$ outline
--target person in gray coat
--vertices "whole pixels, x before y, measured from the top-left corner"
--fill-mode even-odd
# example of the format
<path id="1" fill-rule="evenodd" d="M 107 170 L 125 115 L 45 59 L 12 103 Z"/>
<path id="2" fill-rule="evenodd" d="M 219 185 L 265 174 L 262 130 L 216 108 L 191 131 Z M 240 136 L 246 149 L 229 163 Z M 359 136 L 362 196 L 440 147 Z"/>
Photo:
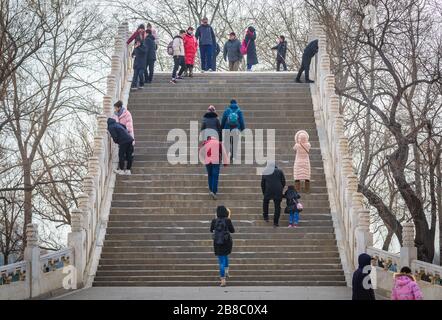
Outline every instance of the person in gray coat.
<path id="1" fill-rule="evenodd" d="M 256 43 L 255 42 L 257 37 L 256 35 L 256 31 L 254 27 L 250 26 L 247 30 L 246 36 L 245 37 L 245 41 L 247 48 L 247 71 L 252 71 L 252 67 L 257 64 L 259 63 L 258 60 L 256 47 Z"/>
<path id="2" fill-rule="evenodd" d="M 223 52 L 224 60 L 229 62 L 229 71 L 237 71 L 239 70 L 239 66 L 242 59 L 241 48 L 241 43 L 237 38 L 235 33 L 231 32 L 229 36 L 229 40 L 225 43 Z"/>

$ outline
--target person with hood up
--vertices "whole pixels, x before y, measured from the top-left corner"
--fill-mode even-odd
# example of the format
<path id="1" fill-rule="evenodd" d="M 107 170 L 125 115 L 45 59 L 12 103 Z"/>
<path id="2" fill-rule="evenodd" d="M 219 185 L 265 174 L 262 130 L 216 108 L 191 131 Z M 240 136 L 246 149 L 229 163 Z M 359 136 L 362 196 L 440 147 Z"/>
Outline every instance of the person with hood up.
<path id="1" fill-rule="evenodd" d="M 352 300 L 376 300 L 373 288 L 372 287 L 370 276 L 371 268 L 371 260 L 372 260 L 371 256 L 365 253 L 361 253 L 358 258 L 358 269 L 353 273 L 352 284 Z"/>
<path id="2" fill-rule="evenodd" d="M 314 56 L 315 56 L 319 49 L 318 44 L 318 40 L 312 40 L 307 46 L 304 51 L 302 58 L 301 68 L 300 69 L 295 80 L 295 82 L 299 83 L 303 82 L 299 79 L 304 71 L 305 71 L 305 79 L 306 83 L 312 83 L 315 81 L 310 80 L 309 74 L 311 61 Z"/>
<path id="3" fill-rule="evenodd" d="M 230 105 L 226 109 L 223 114 L 221 125 L 221 129 L 229 130 L 230 135 L 230 139 L 225 139 L 223 136 L 224 145 L 229 144 L 229 148 L 227 148 L 230 152 L 230 158 L 231 162 L 238 157 L 237 153 L 240 134 L 245 128 L 244 116 L 236 100 L 230 100 Z"/>
<path id="4" fill-rule="evenodd" d="M 286 180 L 283 171 L 278 168 L 274 162 L 269 162 L 263 173 L 261 183 L 261 187 L 264 198 L 263 201 L 263 217 L 265 222 L 269 222 L 269 204 L 270 200 L 273 200 L 275 209 L 273 227 L 279 227 L 279 221 L 281 208 L 281 204 L 283 196 L 283 191 L 286 184 Z"/>
<path id="5" fill-rule="evenodd" d="M 277 70 L 279 73 L 280 69 L 282 63 L 284 71 L 287 71 L 286 57 L 287 51 L 287 41 L 286 41 L 284 36 L 282 35 L 278 38 L 279 44 L 272 48 L 272 50 L 277 50 L 277 55 L 276 59 L 277 65 Z"/>
<path id="6" fill-rule="evenodd" d="M 247 49 L 247 71 L 252 71 L 253 66 L 259 64 L 257 54 L 256 44 L 255 42 L 257 37 L 255 28 L 251 26 L 247 28 L 247 30 L 244 41 L 245 44 Z"/>
<path id="7" fill-rule="evenodd" d="M 199 41 L 201 65 L 202 72 L 209 71 L 213 71 L 213 65 L 212 67 L 214 53 L 216 49 L 213 44 L 216 43 L 216 38 L 215 33 L 213 29 L 210 25 L 207 17 L 203 17 L 201 25 L 196 30 L 195 36 Z"/>
<path id="8" fill-rule="evenodd" d="M 207 139 L 208 135 L 212 134 L 215 132 L 219 133 L 218 134 L 218 140 L 221 141 L 222 137 L 221 126 L 220 121 L 219 121 L 215 106 L 211 105 L 210 105 L 206 113 L 203 118 L 202 123 L 201 131 L 203 131 L 204 135 L 204 139 Z M 208 130 L 214 130 L 212 131 L 208 132 L 210 131 Z"/>
<path id="9" fill-rule="evenodd" d="M 391 295 L 391 300 L 422 300 L 423 296 L 422 292 L 420 288 L 412 274 L 412 270 L 408 267 L 401 267 L 400 273 L 394 274 L 394 283 Z"/>
<path id="10" fill-rule="evenodd" d="M 119 154 L 118 152 L 119 160 L 118 168 L 116 171 L 117 174 L 123 174 L 130 175 L 133 161 L 133 154 L 134 148 L 133 143 L 134 139 L 129 133 L 125 126 L 119 123 L 113 118 L 108 118 L 107 122 L 108 124 L 108 130 L 114 142 L 119 145 Z M 127 161 L 127 166 L 125 171 L 125 161 Z"/>
<path id="11" fill-rule="evenodd" d="M 125 108 L 124 109 L 123 102 L 121 101 L 117 101 L 114 105 L 114 113 L 113 117 L 117 122 L 118 123 L 122 124 L 127 130 L 130 135 L 134 138 L 133 120 L 132 117 L 131 113 Z"/>
<path id="12" fill-rule="evenodd" d="M 309 141 L 309 135 L 305 130 L 301 130 L 296 133 L 295 138 L 295 144 L 293 148 L 296 154 L 294 165 L 294 172 L 295 188 L 299 193 L 301 190 L 301 182 L 304 182 L 304 190 L 306 193 L 310 192 L 310 186 L 311 170 L 309 153 L 311 148 Z"/>
<path id="13" fill-rule="evenodd" d="M 191 77 L 193 77 L 193 70 L 195 62 L 195 59 L 198 47 L 198 42 L 195 36 L 193 35 L 194 29 L 193 27 L 189 27 L 184 37 L 185 60 L 186 68 L 186 76 Z"/>
<path id="14" fill-rule="evenodd" d="M 152 32 L 149 28 L 146 32 L 146 37 L 144 41 L 144 45 L 146 49 L 146 67 L 144 75 L 144 79 L 146 83 L 151 83 L 153 79 L 155 62 L 156 62 L 156 47 L 155 38 L 152 34 Z"/>
<path id="15" fill-rule="evenodd" d="M 213 235 L 213 239 L 214 253 L 218 258 L 220 278 L 220 286 L 225 288 L 226 284 L 226 278 L 229 278 L 229 260 L 228 256 L 231 254 L 233 246 L 233 242 L 231 234 L 236 232 L 230 218 L 231 214 L 230 210 L 223 206 L 217 206 L 217 218 L 213 219 L 210 227 L 210 231 Z"/>

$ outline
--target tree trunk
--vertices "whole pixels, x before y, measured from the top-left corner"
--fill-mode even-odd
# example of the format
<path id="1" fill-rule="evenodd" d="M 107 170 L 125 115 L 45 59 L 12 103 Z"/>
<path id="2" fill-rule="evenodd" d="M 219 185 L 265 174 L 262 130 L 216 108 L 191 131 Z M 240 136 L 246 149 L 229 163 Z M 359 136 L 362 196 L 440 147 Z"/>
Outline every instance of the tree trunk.
<path id="1" fill-rule="evenodd" d="M 29 223 L 32 223 L 32 193 L 33 187 L 32 189 L 31 172 L 31 164 L 28 158 L 23 163 L 23 170 L 24 192 L 24 214 L 23 237 L 23 250 L 25 249 L 27 241 L 26 236 L 26 228 Z"/>
<path id="2" fill-rule="evenodd" d="M 383 245 L 382 250 L 387 251 L 388 251 L 389 248 L 394 234 L 396 234 L 387 226 L 388 233 L 386 237 Z"/>

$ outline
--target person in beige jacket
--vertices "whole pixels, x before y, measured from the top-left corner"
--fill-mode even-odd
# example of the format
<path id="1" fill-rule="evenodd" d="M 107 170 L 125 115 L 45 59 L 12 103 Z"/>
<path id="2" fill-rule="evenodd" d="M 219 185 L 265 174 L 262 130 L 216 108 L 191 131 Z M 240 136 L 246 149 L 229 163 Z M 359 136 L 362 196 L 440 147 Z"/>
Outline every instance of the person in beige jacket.
<path id="1" fill-rule="evenodd" d="M 301 182 L 304 181 L 304 191 L 308 193 L 310 190 L 310 181 L 311 173 L 309 153 L 311 148 L 309 141 L 309 135 L 305 130 L 301 130 L 296 133 L 295 138 L 295 146 L 292 148 L 296 151 L 296 156 L 294 166 L 294 172 L 295 188 L 299 193 L 301 190 Z"/>
<path id="2" fill-rule="evenodd" d="M 179 35 L 174 37 L 172 45 L 173 49 L 174 69 L 173 67 L 172 78 L 171 83 L 176 84 L 177 80 L 181 80 L 183 79 L 182 75 L 184 72 L 186 68 L 185 63 L 185 54 L 184 41 L 183 39 L 187 31 L 181 30 Z M 177 77 L 177 73 L 178 71 L 178 76 Z"/>

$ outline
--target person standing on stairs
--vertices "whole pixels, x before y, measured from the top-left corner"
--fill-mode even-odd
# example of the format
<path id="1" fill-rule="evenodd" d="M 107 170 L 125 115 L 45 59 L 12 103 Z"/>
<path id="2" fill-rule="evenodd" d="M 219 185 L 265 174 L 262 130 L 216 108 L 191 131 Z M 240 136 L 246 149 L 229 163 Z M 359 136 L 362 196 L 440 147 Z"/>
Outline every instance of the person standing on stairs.
<path id="1" fill-rule="evenodd" d="M 198 42 L 195 36 L 193 35 L 194 29 L 193 27 L 189 27 L 184 37 L 185 59 L 186 68 L 186 72 L 185 75 L 189 77 L 193 77 L 193 70 L 195 61 L 195 57 L 197 52 L 198 46 Z"/>
<path id="2" fill-rule="evenodd" d="M 294 166 L 294 172 L 295 188 L 299 193 L 301 190 L 301 182 L 305 183 L 304 184 L 304 192 L 309 193 L 310 191 L 310 182 L 311 174 L 310 159 L 309 155 L 311 147 L 309 140 L 309 135 L 305 130 L 301 130 L 296 133 L 295 138 L 295 144 L 293 149 L 296 153 L 295 161 Z"/>
<path id="3" fill-rule="evenodd" d="M 238 71 L 239 69 L 240 63 L 242 59 L 241 48 L 241 43 L 237 38 L 235 33 L 231 32 L 229 35 L 229 40 L 225 43 L 223 53 L 223 57 L 226 62 L 228 61 L 229 65 L 229 71 Z"/>
<path id="4" fill-rule="evenodd" d="M 297 228 L 299 221 L 299 201 L 298 201 L 301 197 L 293 185 L 289 185 L 287 190 L 284 194 L 283 198 L 287 199 L 286 200 L 286 207 L 285 212 L 289 214 L 289 223 L 288 227 L 291 228 Z"/>
<path id="5" fill-rule="evenodd" d="M 208 136 L 215 133 L 215 131 L 218 135 L 217 138 L 220 142 L 222 138 L 222 136 L 221 125 L 216 112 L 216 110 L 215 106 L 211 105 L 210 105 L 206 113 L 203 118 L 202 123 L 201 131 L 203 132 L 203 139 L 206 140 Z"/>
<path id="6" fill-rule="evenodd" d="M 247 56 L 247 71 L 251 72 L 253 66 L 259 64 L 257 55 L 256 44 L 255 42 L 257 37 L 255 28 L 251 26 L 247 28 L 247 30 L 244 41 L 245 46 L 246 44 Z"/>
<path id="7" fill-rule="evenodd" d="M 309 43 L 305 49 L 302 57 L 302 61 L 300 69 L 295 80 L 295 82 L 299 83 L 303 82 L 299 79 L 304 71 L 305 71 L 305 79 L 306 83 L 312 83 L 315 81 L 310 80 L 309 74 L 311 61 L 314 56 L 315 56 L 319 49 L 318 44 L 318 40 L 313 40 L 313 41 Z"/>
<path id="8" fill-rule="evenodd" d="M 147 59 L 146 57 L 147 53 L 146 47 L 144 45 L 144 40 L 142 41 L 136 40 L 133 53 L 132 54 L 135 58 L 133 66 L 134 72 L 131 86 L 131 90 L 137 90 L 144 87 L 144 75 L 146 67 L 146 63 Z"/>
<path id="9" fill-rule="evenodd" d="M 209 195 L 214 199 L 212 200 L 217 200 L 218 187 L 220 170 L 221 160 L 225 167 L 229 164 L 229 159 L 223 145 L 217 138 L 217 132 L 211 132 L 213 133 L 208 135 L 206 141 L 204 141 L 199 151 L 199 157 L 201 161 L 205 164 L 208 176 L 208 181 Z"/>
<path id="10" fill-rule="evenodd" d="M 243 114 L 236 100 L 231 100 L 229 107 L 227 107 L 223 114 L 222 122 L 221 123 L 221 129 L 226 130 L 230 133 L 230 139 L 226 139 L 223 136 L 222 139 L 225 146 L 228 142 L 230 146 L 229 149 L 230 153 L 230 161 L 232 162 L 236 159 L 238 159 L 238 144 L 240 141 L 240 136 L 241 132 L 245 129 L 245 123 Z M 225 141 L 229 140 L 229 142 Z"/>
<path id="11" fill-rule="evenodd" d="M 199 42 L 200 53 L 201 65 L 202 72 L 209 71 L 213 71 L 213 66 L 212 66 L 214 51 L 217 49 L 213 46 L 216 41 L 216 37 L 213 28 L 209 25 L 209 21 L 207 17 L 203 17 L 201 25 L 197 29 L 195 35 Z"/>
<path id="12" fill-rule="evenodd" d="M 273 199 L 275 212 L 274 215 L 274 221 L 273 223 L 274 227 L 279 227 L 279 221 L 281 208 L 281 204 L 283 196 L 283 191 L 286 184 L 286 180 L 283 171 L 278 168 L 274 162 L 269 162 L 263 173 L 261 183 L 261 187 L 264 198 L 263 201 L 263 217 L 265 222 L 269 222 L 269 201 Z"/>
<path id="13" fill-rule="evenodd" d="M 278 45 L 272 48 L 272 50 L 277 50 L 277 58 L 276 56 L 277 70 L 279 73 L 281 65 L 282 64 L 284 71 L 287 71 L 286 57 L 287 51 L 287 41 L 286 41 L 284 36 L 282 35 L 278 38 L 279 41 Z"/>
<path id="14" fill-rule="evenodd" d="M 119 145 L 119 154 L 118 152 L 119 160 L 118 168 L 116 171 L 117 174 L 121 174 L 130 175 L 133 161 L 133 154 L 134 148 L 133 143 L 134 139 L 129 133 L 125 126 L 119 123 L 113 118 L 108 118 L 107 122 L 108 124 L 108 130 L 114 142 Z M 127 165 L 125 170 L 125 163 L 127 160 Z"/>
<path id="15" fill-rule="evenodd" d="M 144 41 L 146 34 L 145 26 L 144 24 L 140 24 L 137 29 L 131 36 L 127 41 L 127 45 L 128 45 L 135 40 L 136 41 L 140 42 Z"/>
<path id="16" fill-rule="evenodd" d="M 182 75 L 184 72 L 186 68 L 185 67 L 185 54 L 184 41 L 183 39 L 186 33 L 186 31 L 182 30 L 180 30 L 180 34 L 174 37 L 172 45 L 173 50 L 174 68 L 173 66 L 172 78 L 171 83 L 176 84 L 177 80 L 181 80 L 183 79 Z M 178 76 L 177 77 L 177 73 L 178 71 Z"/>
<path id="17" fill-rule="evenodd" d="M 144 41 L 144 45 L 146 48 L 146 67 L 144 77 L 146 83 L 151 83 L 153 79 L 155 62 L 156 60 L 156 47 L 155 38 L 152 34 L 152 30 L 148 29 L 146 31 L 146 35 L 147 35 Z"/>
<path id="18" fill-rule="evenodd" d="M 113 118 L 119 123 L 123 125 L 127 130 L 130 135 L 135 139 L 134 137 L 133 121 L 131 113 L 125 108 L 124 109 L 123 102 L 121 101 L 117 101 L 114 105 L 114 114 Z M 134 139 L 133 144 L 134 145 L 135 145 L 135 141 Z"/>
<path id="19" fill-rule="evenodd" d="M 230 218 L 231 214 L 230 210 L 223 206 L 217 206 L 217 218 L 212 220 L 210 228 L 210 232 L 213 234 L 213 238 L 214 252 L 218 258 L 220 277 L 220 286 L 225 288 L 226 284 L 226 278 L 229 278 L 229 260 L 228 256 L 232 253 L 233 241 L 231 234 L 236 232 Z"/>

